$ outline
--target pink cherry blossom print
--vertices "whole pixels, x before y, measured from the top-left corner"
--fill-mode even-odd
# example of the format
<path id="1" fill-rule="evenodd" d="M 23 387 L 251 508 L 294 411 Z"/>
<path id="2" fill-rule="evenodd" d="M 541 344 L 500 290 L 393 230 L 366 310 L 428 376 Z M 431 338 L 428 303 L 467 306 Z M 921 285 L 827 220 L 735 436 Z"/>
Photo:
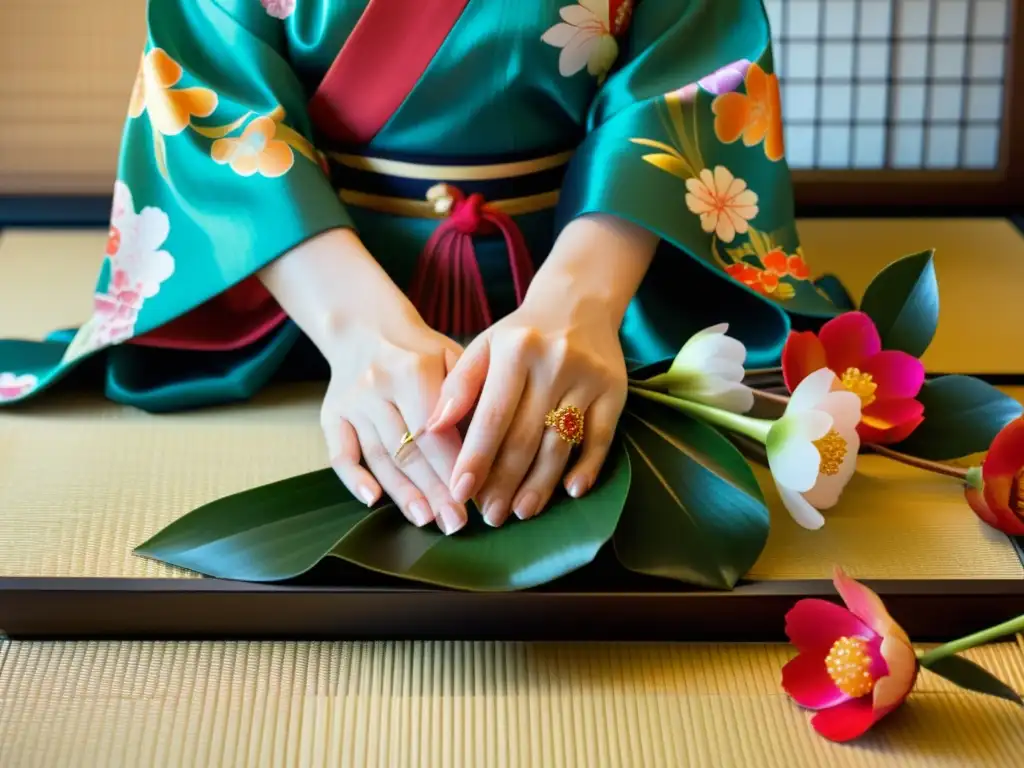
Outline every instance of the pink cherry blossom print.
<path id="1" fill-rule="evenodd" d="M 735 91 L 744 81 L 747 71 L 752 64 L 749 60 L 744 59 L 730 63 L 701 79 L 696 83 L 689 84 L 677 91 L 681 99 L 685 101 L 691 101 L 696 98 L 698 87 L 716 96 L 726 93 Z"/>
<path id="2" fill-rule="evenodd" d="M 0 372 L 0 402 L 10 401 L 18 399 L 30 393 L 38 386 L 38 378 L 30 374 L 19 374 L 8 372 Z"/>
<path id="3" fill-rule="evenodd" d="M 282 20 L 287 18 L 294 13 L 296 5 L 296 0 L 260 0 L 260 1 L 267 13 L 271 16 Z"/>

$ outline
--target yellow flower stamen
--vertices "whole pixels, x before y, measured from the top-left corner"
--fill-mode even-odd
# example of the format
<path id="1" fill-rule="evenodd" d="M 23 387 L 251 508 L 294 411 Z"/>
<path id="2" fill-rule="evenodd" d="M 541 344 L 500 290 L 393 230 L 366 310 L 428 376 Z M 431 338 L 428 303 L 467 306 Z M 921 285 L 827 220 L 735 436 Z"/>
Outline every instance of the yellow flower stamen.
<path id="1" fill-rule="evenodd" d="M 863 372 L 855 367 L 850 367 L 842 374 L 841 381 L 842 385 L 849 391 L 857 395 L 862 400 L 862 407 L 866 407 L 875 401 L 875 394 L 878 385 L 873 380 L 871 374 Z"/>
<path id="2" fill-rule="evenodd" d="M 813 442 L 820 455 L 819 474 L 827 476 L 834 476 L 838 473 L 848 450 L 847 442 L 836 430 L 830 430 L 825 436 Z"/>
<path id="3" fill-rule="evenodd" d="M 867 641 L 858 637 L 841 637 L 833 645 L 825 661 L 827 672 L 840 691 L 854 698 L 865 696 L 872 692 L 876 682 L 870 671 L 872 661 Z"/>

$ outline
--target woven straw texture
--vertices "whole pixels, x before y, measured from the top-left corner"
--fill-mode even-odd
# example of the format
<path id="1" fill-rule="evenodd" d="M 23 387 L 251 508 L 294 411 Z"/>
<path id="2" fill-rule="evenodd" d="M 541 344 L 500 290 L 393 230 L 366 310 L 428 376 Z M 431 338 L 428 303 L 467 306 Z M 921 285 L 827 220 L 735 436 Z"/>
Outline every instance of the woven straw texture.
<path id="1" fill-rule="evenodd" d="M 993 698 L 965 694 L 925 673 L 911 701 L 856 745 L 835 746 L 816 736 L 778 686 L 779 669 L 793 652 L 784 646 L 550 645 L 442 643 L 0 643 L 0 764 L 3 768 L 305 766 L 637 767 L 1002 766 L 1019 765 L 1024 743 L 1024 721 L 1016 708 Z M 316 420 L 318 387 L 270 392 L 250 406 L 155 418 L 83 396 L 0 414 L 0 575 L 182 577 L 179 572 L 131 556 L 131 547 L 172 519 L 206 500 L 323 465 Z M 768 548 L 751 575 L 757 578 L 823 577 L 837 560 L 858 577 L 951 578 L 1022 578 L 1022 568 L 1005 538 L 984 532 L 946 482 L 873 460 L 866 463 L 824 531 L 808 535 L 778 516 Z M 77 324 L 85 316 L 104 233 L 12 233 L 0 240 L 0 335 L 38 337 L 52 327 Z M 873 274 L 877 253 L 898 254 L 935 239 L 962 256 L 981 246 L 992 260 L 1013 250 L 991 247 L 1009 236 L 1002 222 L 976 222 L 939 238 L 932 224 L 905 224 L 913 236 L 884 222 L 858 224 L 858 270 Z M 1019 640 L 972 652 L 972 657 L 1019 689 L 1024 689 L 1024 649 Z M 820 265 L 826 252 L 850 257 L 848 223 L 808 222 L 804 239 Z M 957 263 L 939 258 L 945 308 L 956 306 L 958 291 L 999 296 L 1013 280 L 991 277 L 984 285 L 956 279 Z M 935 370 L 953 370 L 954 329 L 945 322 L 929 365 Z M 985 359 L 961 360 L 982 371 L 1005 365 L 1003 340 L 982 347 Z M 915 243 L 907 248 L 886 245 L 887 238 Z"/>

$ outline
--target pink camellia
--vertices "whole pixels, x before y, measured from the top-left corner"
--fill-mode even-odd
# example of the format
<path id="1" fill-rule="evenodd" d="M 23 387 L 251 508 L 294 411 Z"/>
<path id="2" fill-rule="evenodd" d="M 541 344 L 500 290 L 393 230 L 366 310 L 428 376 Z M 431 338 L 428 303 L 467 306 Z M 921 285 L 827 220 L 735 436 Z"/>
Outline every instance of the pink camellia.
<path id="1" fill-rule="evenodd" d="M 786 633 L 800 653 L 782 669 L 782 686 L 792 699 L 805 708 L 817 711 L 810 723 L 816 731 L 832 741 L 843 742 L 859 737 L 881 719 L 901 705 L 913 688 L 919 668 L 917 656 L 905 632 L 889 615 L 880 599 L 873 591 L 846 575 L 842 568 L 836 567 L 833 582 L 846 607 L 821 599 L 801 599 L 786 616 Z"/>
<path id="2" fill-rule="evenodd" d="M 782 352 L 782 367 L 786 386 L 791 393 L 804 378 L 823 367 L 828 367 L 836 374 L 844 388 L 858 395 L 862 402 L 862 416 L 858 432 L 864 444 L 894 444 L 906 439 L 924 420 L 924 405 L 916 399 L 925 380 L 924 366 L 917 358 L 900 350 L 883 350 L 879 332 L 870 317 L 862 312 L 854 311 L 841 314 L 825 323 L 817 335 L 811 332 L 792 332 Z"/>

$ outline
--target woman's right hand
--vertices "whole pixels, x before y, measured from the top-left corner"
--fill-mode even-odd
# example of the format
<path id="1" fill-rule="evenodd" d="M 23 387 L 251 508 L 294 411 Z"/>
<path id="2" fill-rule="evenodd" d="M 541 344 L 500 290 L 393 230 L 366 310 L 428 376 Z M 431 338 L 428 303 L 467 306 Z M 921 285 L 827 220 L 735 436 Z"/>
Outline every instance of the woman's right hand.
<path id="1" fill-rule="evenodd" d="M 263 270 L 259 277 L 294 322 L 309 336 L 331 366 L 331 378 L 320 414 L 331 465 L 349 490 L 368 505 L 376 503 L 385 492 L 409 520 L 420 527 L 434 520 L 444 533 L 453 534 L 467 522 L 466 506 L 454 502 L 448 486 L 462 442 L 456 429 L 440 434 L 423 434 L 396 459 L 394 455 L 406 432 L 419 433 L 435 408 L 444 379 L 463 351 L 459 345 L 428 327 L 405 296 L 372 257 L 352 230 L 328 231 L 296 247 Z"/>
<path id="2" fill-rule="evenodd" d="M 320 416 L 332 466 L 348 489 L 370 506 L 385 492 L 413 524 L 423 526 L 434 520 L 446 535 L 461 529 L 467 521 L 466 507 L 453 501 L 448 485 L 462 444 L 456 429 L 437 435 L 425 433 L 404 449 L 399 459 L 394 456 L 406 432 L 420 432 L 436 406 L 445 377 L 454 366 L 461 351 L 451 340 L 427 327 L 418 317 L 384 327 L 358 324 L 340 333 L 324 351 L 333 371 Z M 359 464 L 362 457 L 370 471 Z"/>

